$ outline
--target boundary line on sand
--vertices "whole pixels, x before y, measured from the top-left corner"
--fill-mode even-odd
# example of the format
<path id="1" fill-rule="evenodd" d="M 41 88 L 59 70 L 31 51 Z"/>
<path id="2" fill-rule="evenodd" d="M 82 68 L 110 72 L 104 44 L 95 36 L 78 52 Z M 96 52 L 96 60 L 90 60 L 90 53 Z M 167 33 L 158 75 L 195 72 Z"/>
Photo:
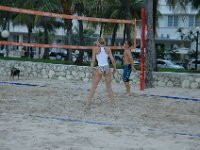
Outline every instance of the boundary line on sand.
<path id="1" fill-rule="evenodd" d="M 121 127 L 117 125 L 112 123 L 104 122 L 97 121 L 85 120 L 70 118 L 63 118 L 54 116 L 52 117 L 44 116 L 34 115 L 30 115 L 30 114 L 27 116 L 34 117 L 44 119 L 48 119 L 61 121 L 68 122 L 82 123 L 86 124 L 97 125 L 113 127 Z M 172 132 L 161 130 L 160 131 L 160 132 L 171 135 L 175 135 L 186 136 L 196 138 L 200 138 L 200 134 L 194 134 L 179 132 Z M 135 128 L 150 132 L 158 132 L 159 130 L 160 129 L 150 128 L 144 128 L 143 130 L 143 128 L 132 125 L 129 125 L 125 124 L 123 125 L 122 126 L 122 127 L 126 127 L 128 128 L 135 127 Z"/>
<path id="2" fill-rule="evenodd" d="M 142 94 L 142 96 L 157 96 L 163 98 L 169 99 L 180 100 L 191 101 L 200 102 L 200 99 L 196 98 L 191 98 L 183 97 L 169 96 L 156 95 L 152 94 L 150 95 L 146 94 Z M 46 85 L 42 85 L 42 86 L 34 84 L 23 83 L 15 82 L 0 82 L 0 84 L 8 84 L 17 85 L 21 86 L 19 85 L 24 86 L 33 86 L 46 87 Z"/>
<path id="3" fill-rule="evenodd" d="M 40 85 L 25 83 L 13 82 L 0 82 L 0 84 L 9 84 L 16 85 L 29 86 L 34 86 L 32 87 L 36 86 L 43 87 L 47 87 L 44 85 L 40 86 Z"/>
<path id="4" fill-rule="evenodd" d="M 191 101 L 200 102 L 200 99 L 196 98 L 187 98 L 183 97 L 169 96 L 155 95 L 148 95 L 151 96 L 158 96 L 162 98 L 171 99 L 180 100 Z"/>

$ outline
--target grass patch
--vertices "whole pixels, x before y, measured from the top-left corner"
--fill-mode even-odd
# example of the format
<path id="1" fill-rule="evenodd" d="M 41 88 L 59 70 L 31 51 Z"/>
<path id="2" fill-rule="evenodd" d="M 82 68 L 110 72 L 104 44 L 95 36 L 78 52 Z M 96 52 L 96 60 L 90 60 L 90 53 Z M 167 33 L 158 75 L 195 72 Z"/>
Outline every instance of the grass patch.
<path id="1" fill-rule="evenodd" d="M 166 68 L 160 68 L 159 67 L 158 72 L 170 72 L 183 73 L 200 73 L 200 71 L 192 70 L 180 69 Z"/>

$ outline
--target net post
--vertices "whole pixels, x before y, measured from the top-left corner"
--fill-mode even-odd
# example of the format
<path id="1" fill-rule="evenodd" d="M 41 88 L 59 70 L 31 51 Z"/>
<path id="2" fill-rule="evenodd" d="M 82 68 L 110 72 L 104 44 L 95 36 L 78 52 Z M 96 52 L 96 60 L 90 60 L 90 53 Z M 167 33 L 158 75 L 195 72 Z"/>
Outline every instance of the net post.
<path id="1" fill-rule="evenodd" d="M 145 9 L 143 8 L 142 7 L 141 12 L 142 25 L 141 32 L 141 50 L 140 65 L 140 90 L 143 91 L 144 89 L 144 56 L 145 40 L 145 32 L 146 20 Z"/>

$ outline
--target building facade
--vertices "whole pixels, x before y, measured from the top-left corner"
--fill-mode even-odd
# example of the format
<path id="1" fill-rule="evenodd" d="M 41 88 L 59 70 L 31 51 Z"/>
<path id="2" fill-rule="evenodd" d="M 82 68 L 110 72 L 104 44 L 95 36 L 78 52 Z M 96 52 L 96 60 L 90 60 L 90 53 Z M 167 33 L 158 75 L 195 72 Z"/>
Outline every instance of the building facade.
<path id="1" fill-rule="evenodd" d="M 156 48 L 159 49 L 163 49 L 167 51 L 184 47 L 188 48 L 188 50 L 195 50 L 196 46 L 196 42 L 185 40 L 181 36 L 180 32 L 177 32 L 179 28 L 182 28 L 182 32 L 186 34 L 190 32 L 190 31 L 194 31 L 195 32 L 196 27 L 200 27 L 200 18 L 198 14 L 199 10 L 197 10 L 193 9 L 191 5 L 188 5 L 185 10 L 181 9 L 179 6 L 175 6 L 175 9 L 170 9 L 170 7 L 166 5 L 166 0 L 159 0 L 158 10 L 160 15 L 159 15 L 157 24 L 156 37 Z M 24 26 L 13 26 L 11 22 L 8 26 L 8 27 L 10 34 L 8 38 L 8 40 L 16 42 L 27 42 L 27 37 L 28 29 Z M 56 43 L 63 44 L 64 42 L 64 36 L 66 36 L 66 31 L 62 28 L 58 28 L 60 29 L 56 29 L 55 36 L 55 37 L 52 42 L 52 43 Z M 123 29 L 119 29 L 116 40 L 117 44 L 115 45 L 120 45 L 122 44 L 120 39 L 122 39 L 123 35 Z M 140 43 L 141 30 L 140 25 L 141 24 L 138 24 L 136 33 L 137 43 Z M 32 33 L 31 42 L 36 42 L 35 37 L 38 31 L 38 28 L 34 28 Z M 12 50 L 22 51 L 23 47 L 19 46 L 20 47 L 14 46 L 9 49 Z M 40 57 L 40 56 L 42 52 L 38 50 L 40 49 L 35 49 L 35 57 Z M 111 37 L 107 36 L 107 44 L 110 45 L 111 41 Z M 77 28 L 77 21 L 73 21 L 73 25 Z M 98 26 L 95 30 L 97 35 L 98 33 L 99 35 L 99 29 Z M 199 44 L 199 48 L 198 51 L 200 49 L 200 45 Z M 140 46 L 140 44 L 137 45 Z"/>

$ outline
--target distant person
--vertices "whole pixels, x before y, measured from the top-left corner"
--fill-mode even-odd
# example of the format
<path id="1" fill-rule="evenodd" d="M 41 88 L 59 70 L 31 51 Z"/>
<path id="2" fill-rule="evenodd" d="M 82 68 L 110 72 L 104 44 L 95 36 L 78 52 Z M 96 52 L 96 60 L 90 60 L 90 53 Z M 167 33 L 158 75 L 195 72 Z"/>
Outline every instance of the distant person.
<path id="1" fill-rule="evenodd" d="M 113 73 L 116 73 L 116 64 L 110 49 L 104 47 L 104 39 L 100 37 L 97 40 L 96 45 L 97 45 L 92 51 L 92 58 L 90 68 L 90 73 L 89 78 L 93 71 L 94 63 L 95 63 L 97 59 L 97 62 L 98 64 L 94 74 L 94 77 L 91 89 L 90 90 L 88 96 L 88 100 L 86 106 L 87 109 L 89 109 L 92 103 L 92 99 L 93 97 L 98 84 L 102 77 L 103 74 L 105 77 L 105 81 L 108 94 L 109 97 L 111 101 L 112 106 L 114 107 L 115 104 L 114 99 L 113 93 L 111 85 L 111 70 L 109 66 L 108 59 L 109 57 L 114 68 L 113 71 Z"/>
<path id="2" fill-rule="evenodd" d="M 34 57 L 34 51 L 32 49 L 30 53 L 30 58 L 33 59 Z"/>
<path id="3" fill-rule="evenodd" d="M 126 95 L 131 96 L 130 83 L 129 85 L 130 78 L 129 80 L 130 76 L 130 75 L 132 71 L 136 72 L 136 70 L 134 66 L 134 62 L 133 58 L 131 54 L 131 48 L 132 44 L 131 42 L 126 40 L 124 43 L 125 49 L 124 48 L 123 61 L 123 81 L 125 85 L 126 93 Z"/>
<path id="4" fill-rule="evenodd" d="M 21 58 L 24 58 L 25 56 L 25 48 L 23 47 L 20 54 L 21 54 Z"/>

